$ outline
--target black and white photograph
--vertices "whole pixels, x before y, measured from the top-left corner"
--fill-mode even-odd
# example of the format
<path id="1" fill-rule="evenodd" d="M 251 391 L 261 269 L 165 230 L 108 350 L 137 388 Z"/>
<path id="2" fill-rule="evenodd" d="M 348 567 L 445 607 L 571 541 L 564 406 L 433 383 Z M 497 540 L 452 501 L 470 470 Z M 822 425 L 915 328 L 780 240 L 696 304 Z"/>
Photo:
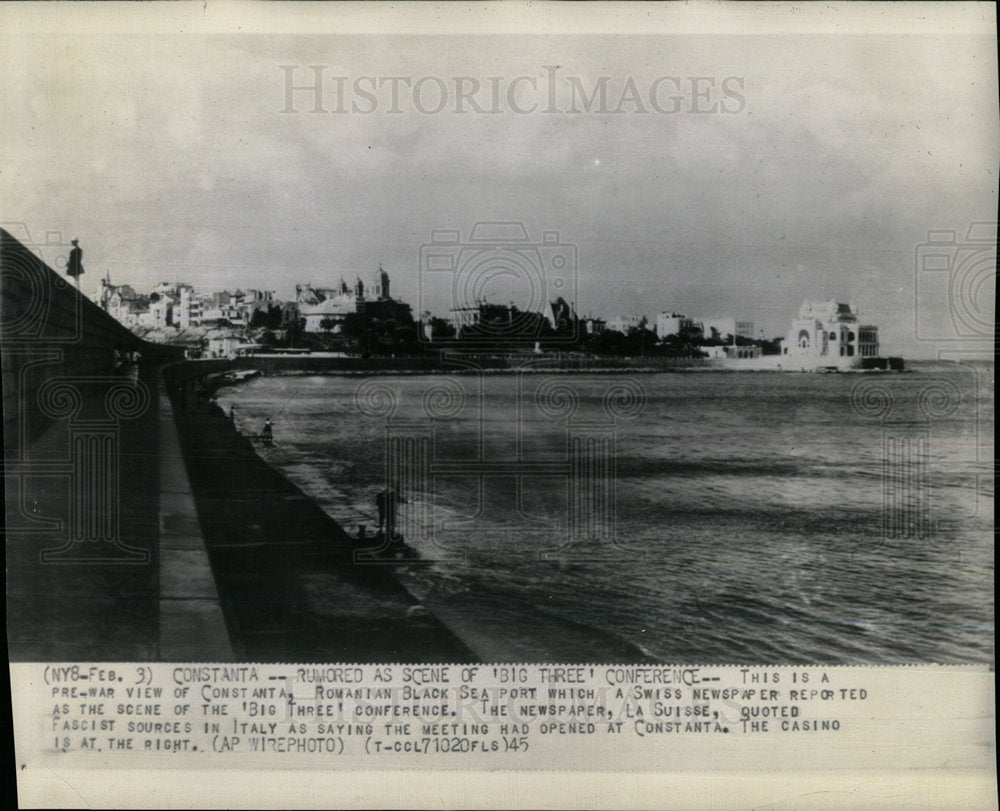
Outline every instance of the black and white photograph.
<path id="1" fill-rule="evenodd" d="M 590 4 L 436 7 L 442 24 L 408 4 L 265 4 L 256 10 L 181 3 L 174 15 L 154 4 L 25 4 L 0 15 L 4 155 L 0 195 L 7 649 L 12 664 L 165 663 L 303 665 L 304 680 L 338 680 L 330 665 L 433 666 L 553 666 L 544 678 L 572 683 L 570 665 L 601 663 L 608 687 L 677 665 L 816 667 L 994 666 L 994 374 L 998 159 L 996 7 L 983 4 Z M 172 668 L 178 687 L 202 672 Z"/>

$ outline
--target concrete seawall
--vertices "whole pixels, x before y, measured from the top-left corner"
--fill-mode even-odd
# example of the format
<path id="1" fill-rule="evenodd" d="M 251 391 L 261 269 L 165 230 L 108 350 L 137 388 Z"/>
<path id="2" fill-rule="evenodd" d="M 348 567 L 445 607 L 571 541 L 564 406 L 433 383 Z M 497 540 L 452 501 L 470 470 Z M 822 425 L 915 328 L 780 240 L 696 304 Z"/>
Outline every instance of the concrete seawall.
<path id="1" fill-rule="evenodd" d="M 201 529 L 229 631 L 238 658 L 247 660 L 314 662 L 349 661 L 361 662 L 471 661 L 477 658 L 398 582 L 387 565 L 354 563 L 355 541 L 310 498 L 258 456 L 250 439 L 240 434 L 220 409 L 197 395 L 190 384 L 205 371 L 206 364 L 186 363 L 170 367 L 165 373 L 173 398 L 179 436 Z"/>
<path id="2" fill-rule="evenodd" d="M 904 362 L 898 358 L 874 358 L 852 359 L 853 364 L 806 362 L 785 356 L 772 355 L 743 359 L 675 358 L 651 357 L 562 357 L 556 356 L 451 354 L 444 353 L 437 355 L 387 357 L 330 356 L 321 354 L 285 355 L 258 354 L 231 359 L 217 358 L 194 361 L 204 373 L 232 370 L 256 370 L 269 375 L 405 375 L 502 373 L 587 374 L 633 374 L 671 372 L 825 372 L 835 369 L 842 371 L 902 371 Z"/>
<path id="3" fill-rule="evenodd" d="M 156 402 L 159 363 L 178 357 L 178 351 L 141 341 L 85 297 L 10 233 L 0 230 L 0 327 L 3 385 L 8 644 L 11 660 L 146 660 L 160 657 L 159 496 L 165 486 L 157 462 L 160 452 Z M 115 352 L 140 352 L 142 360 L 129 376 L 115 365 Z M 176 631 L 187 633 L 183 622 Z"/>
<path id="4" fill-rule="evenodd" d="M 204 359 L 196 362 L 209 371 L 219 371 L 227 369 L 255 369 L 267 374 L 421 374 L 499 372 L 577 373 L 686 371 L 706 368 L 703 360 L 695 359 L 566 357 L 522 355 L 503 356 L 470 354 L 386 357 L 337 356 L 304 354 L 300 355 L 252 355 L 235 359 Z"/>
<path id="5" fill-rule="evenodd" d="M 22 444 L 38 437 L 61 413 L 60 402 L 50 403 L 55 393 L 47 382 L 57 379 L 73 381 L 72 385 L 87 394 L 108 383 L 114 372 L 114 350 L 139 351 L 148 365 L 183 358 L 182 350 L 143 341 L 80 293 L 69 280 L 47 266 L 43 260 L 5 230 L 0 229 L 0 338 L 3 348 L 2 365 L 5 454 L 16 452 Z"/>

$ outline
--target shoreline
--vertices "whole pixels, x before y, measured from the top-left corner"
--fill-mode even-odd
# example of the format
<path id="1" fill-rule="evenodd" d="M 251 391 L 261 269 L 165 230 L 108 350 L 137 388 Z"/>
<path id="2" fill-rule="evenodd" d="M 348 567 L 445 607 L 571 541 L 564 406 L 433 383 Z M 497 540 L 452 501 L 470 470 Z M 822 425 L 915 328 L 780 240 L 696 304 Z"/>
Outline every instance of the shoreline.
<path id="1" fill-rule="evenodd" d="M 406 547 L 417 554 L 413 557 L 374 565 L 359 564 L 351 558 L 341 557 L 337 565 L 357 569 L 377 569 L 396 583 L 406 592 L 420 616 L 439 625 L 443 633 L 449 634 L 470 652 L 468 661 L 511 663 L 536 659 L 549 662 L 610 661 L 620 664 L 655 664 L 660 661 L 635 642 L 613 633 L 536 606 L 516 605 L 490 594 L 465 592 L 447 597 L 434 595 L 413 580 L 420 568 L 435 562 L 421 557 L 416 549 Z M 249 436 L 239 432 L 219 408 L 220 416 L 215 417 L 233 434 L 234 443 L 244 445 L 258 463 L 287 484 L 288 489 L 298 494 L 307 513 L 321 512 L 343 537 L 345 545 L 353 551 L 358 548 L 337 520 L 325 511 L 318 500 L 305 491 L 277 465 L 262 456 Z M 253 375 L 229 383 L 222 373 L 208 378 L 211 393 L 227 387 L 236 387 L 261 375 Z M 532 634 L 523 634 L 524 622 L 511 626 L 504 618 L 520 617 L 534 629 Z M 198 502 L 198 487 L 195 483 L 193 489 Z M 539 647 L 544 648 L 544 655 L 540 655 Z M 401 661 L 398 655 L 390 661 Z M 233 459 L 239 465 L 243 460 Z"/>
<path id="2" fill-rule="evenodd" d="M 600 367 L 583 369 L 561 368 L 525 368 L 512 367 L 506 368 L 409 370 L 405 369 L 383 369 L 370 371 L 336 370 L 313 371 L 305 370 L 293 370 L 263 373 L 269 376 L 307 376 L 312 375 L 356 377 L 385 376 L 421 376 L 431 374 L 464 375 L 491 374 L 607 374 L 613 373 L 648 374 L 746 373 L 781 374 L 818 374 L 875 375 L 908 373 L 913 370 L 854 369 L 850 370 L 832 369 L 786 369 L 686 368 L 614 367 Z"/>
<path id="3" fill-rule="evenodd" d="M 174 417 L 202 533 L 230 637 L 239 658 L 246 661 L 337 662 L 454 662 L 479 661 L 471 649 L 434 617 L 384 565 L 355 565 L 356 542 L 317 503 L 258 455 L 251 440 L 239 432 L 219 408 L 193 397 L 193 391 L 178 395 L 176 379 L 169 379 Z"/>
<path id="4" fill-rule="evenodd" d="M 590 359 L 526 358 L 496 356 L 431 358 L 423 357 L 379 357 L 304 355 L 267 355 L 259 354 L 228 358 L 207 358 L 187 361 L 192 367 L 221 372 L 254 371 L 271 376 L 329 375 L 345 377 L 447 375 L 629 374 L 748 373 L 877 375 L 910 373 L 911 369 L 900 361 L 890 366 L 888 359 L 882 368 L 843 368 L 832 366 L 806 368 L 757 363 L 753 361 L 723 361 L 712 359 L 688 359 L 684 362 L 637 362 L 633 359 L 616 363 L 604 357 L 598 362 Z"/>

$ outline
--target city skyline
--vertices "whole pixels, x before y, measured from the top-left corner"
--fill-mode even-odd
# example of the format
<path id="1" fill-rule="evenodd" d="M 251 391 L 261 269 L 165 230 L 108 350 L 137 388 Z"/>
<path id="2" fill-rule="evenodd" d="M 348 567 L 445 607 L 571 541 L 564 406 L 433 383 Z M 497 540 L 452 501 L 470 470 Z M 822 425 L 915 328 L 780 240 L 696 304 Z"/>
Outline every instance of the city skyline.
<path id="1" fill-rule="evenodd" d="M 948 304 L 917 314 L 918 250 L 931 230 L 954 229 L 960 242 L 970 224 L 996 218 L 996 85 L 981 80 L 996 57 L 993 39 L 962 35 L 959 16 L 937 7 L 910 21 L 907 34 L 877 33 L 864 37 L 724 35 L 615 37 L 564 35 L 451 38 L 445 50 L 435 36 L 153 35 L 140 40 L 99 33 L 80 41 L 70 32 L 6 41 L 11 75 L 2 92 L 8 109 L 26 108 L 25 115 L 6 117 L 0 129 L 13 154 L 0 205 L 36 233 L 54 230 L 82 242 L 85 286 L 108 270 L 116 282 L 148 287 L 165 279 L 221 289 L 239 286 L 272 289 L 288 299 L 295 283 L 332 284 L 342 275 L 388 268 L 403 299 L 418 302 L 420 251 L 437 228 L 469 233 L 477 221 L 522 221 L 534 239 L 551 230 L 578 250 L 578 313 L 655 315 L 661 308 L 710 315 L 747 311 L 767 334 L 780 334 L 790 313 L 805 299 L 855 300 L 866 318 L 882 325 L 886 351 L 911 357 L 933 355 L 939 347 L 918 337 L 917 317 L 932 321 L 932 334 L 953 332 Z M 67 71 L 60 55 L 70 49 L 89 63 L 87 72 Z M 410 77 L 398 111 L 392 105 L 390 77 Z M 369 76 L 375 100 L 369 113 L 358 102 Z M 491 112 L 489 77 L 498 77 L 499 112 Z M 455 97 L 466 78 L 479 90 L 463 103 Z M 344 112 L 338 112 L 337 77 L 345 79 Z M 413 85 L 424 87 L 422 108 L 414 108 Z M 426 309 L 445 312 L 453 303 L 443 299 Z M 448 104 L 433 113 L 441 86 Z"/>
<path id="2" fill-rule="evenodd" d="M 110 284 L 115 287 L 128 285 L 141 295 L 150 293 L 158 286 L 166 284 L 176 287 L 192 287 L 195 291 L 208 296 L 217 293 L 236 293 L 240 291 L 265 291 L 274 293 L 280 302 L 294 302 L 297 287 L 311 286 L 316 288 L 337 287 L 342 280 L 353 286 L 354 280 L 359 279 L 367 284 L 366 278 L 382 269 L 380 264 L 375 270 L 356 270 L 332 271 L 328 274 L 312 277 L 308 280 L 284 279 L 280 285 L 260 287 L 240 283 L 238 279 L 224 287 L 210 287 L 211 281 L 200 286 L 193 283 L 186 278 L 162 278 L 150 281 L 147 287 L 110 278 Z M 745 307 L 734 313 L 709 306 L 708 310 L 698 311 L 676 297 L 658 304 L 645 303 L 646 309 L 631 311 L 604 308 L 599 303 L 581 310 L 578 301 L 566 299 L 580 317 L 639 319 L 645 318 L 652 325 L 658 315 L 669 313 L 703 319 L 734 317 L 738 320 L 755 318 L 754 312 Z M 500 305 L 519 304 L 508 296 L 500 294 L 494 296 L 484 295 L 474 302 Z M 789 303 L 790 311 L 795 309 L 804 301 L 817 301 L 836 300 L 837 296 L 807 295 L 802 301 Z M 449 303 L 436 310 L 428 310 L 432 316 L 445 317 L 456 305 Z M 94 301 L 94 291 L 83 282 L 83 292 Z M 784 326 L 779 326 L 775 334 L 766 337 L 779 337 Z M 99 286 L 106 277 L 103 273 L 95 283 Z M 553 292 L 552 301 L 560 296 Z M 291 288 L 287 294 L 281 293 L 287 288 Z M 766 332 L 762 326 L 757 332 Z M 853 299 L 842 295 L 840 299 Z"/>
<path id="3" fill-rule="evenodd" d="M 127 284 L 118 285 L 106 275 L 99 280 L 99 287 L 92 292 L 84 290 L 86 296 L 109 312 L 108 298 L 116 292 L 135 294 L 135 302 L 143 304 L 143 312 L 150 310 L 153 295 L 159 295 L 162 301 L 170 300 L 174 313 L 168 317 L 166 309 L 159 317 L 163 324 L 186 330 L 186 318 L 177 314 L 178 303 L 183 310 L 186 292 L 190 300 L 215 308 L 199 314 L 200 324 L 193 322 L 190 326 L 200 326 L 217 321 L 231 321 L 229 327 L 235 330 L 251 328 L 249 316 L 258 309 L 266 310 L 271 306 L 278 306 L 283 312 L 287 305 L 298 309 L 302 304 L 301 294 L 314 289 L 328 295 L 357 290 L 342 276 L 334 287 L 325 288 L 309 283 L 295 285 L 295 296 L 285 299 L 273 291 L 239 286 L 232 289 L 201 289 L 185 281 L 173 282 L 164 279 L 146 291 Z M 682 332 L 686 323 L 708 338 L 731 340 L 737 337 L 765 341 L 785 339 L 788 327 L 779 334 L 769 335 L 752 320 L 746 320 L 752 313 L 741 317 L 717 312 L 711 315 L 675 312 L 677 308 L 665 308 L 652 313 L 579 313 L 570 302 L 566 302 L 569 306 L 569 313 L 582 321 L 600 323 L 600 329 L 628 333 L 632 328 L 643 326 L 661 338 Z M 413 314 L 416 320 L 440 319 L 457 325 L 455 308 L 445 312 L 428 311 Z M 378 281 L 368 282 L 357 274 L 356 281 L 366 292 L 362 297 L 373 299 L 383 298 Z M 116 318 L 127 326 L 155 326 L 152 320 L 119 317 L 118 312 L 113 312 Z M 507 303 L 482 297 L 474 306 L 459 309 L 476 309 L 480 306 L 505 308 Z M 223 309 L 231 300 L 233 308 L 248 308 L 230 319 Z M 803 306 L 834 302 L 836 299 L 806 299 Z M 371 276 L 387 280 L 387 275 L 381 266 Z M 852 301 L 849 306 L 860 322 L 863 314 Z M 537 311 L 527 311 L 546 317 L 549 306 Z M 394 300 L 409 306 L 410 302 L 393 295 Z"/>

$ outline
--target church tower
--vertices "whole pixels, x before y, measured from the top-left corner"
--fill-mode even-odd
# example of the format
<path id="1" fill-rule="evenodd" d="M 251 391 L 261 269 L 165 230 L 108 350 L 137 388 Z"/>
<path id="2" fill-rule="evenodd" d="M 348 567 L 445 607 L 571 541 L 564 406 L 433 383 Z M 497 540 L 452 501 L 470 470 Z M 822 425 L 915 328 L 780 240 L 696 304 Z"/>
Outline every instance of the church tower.
<path id="1" fill-rule="evenodd" d="M 373 295 L 376 299 L 381 300 L 390 299 L 390 281 L 389 277 L 380 264 L 378 269 L 374 275 Z"/>

